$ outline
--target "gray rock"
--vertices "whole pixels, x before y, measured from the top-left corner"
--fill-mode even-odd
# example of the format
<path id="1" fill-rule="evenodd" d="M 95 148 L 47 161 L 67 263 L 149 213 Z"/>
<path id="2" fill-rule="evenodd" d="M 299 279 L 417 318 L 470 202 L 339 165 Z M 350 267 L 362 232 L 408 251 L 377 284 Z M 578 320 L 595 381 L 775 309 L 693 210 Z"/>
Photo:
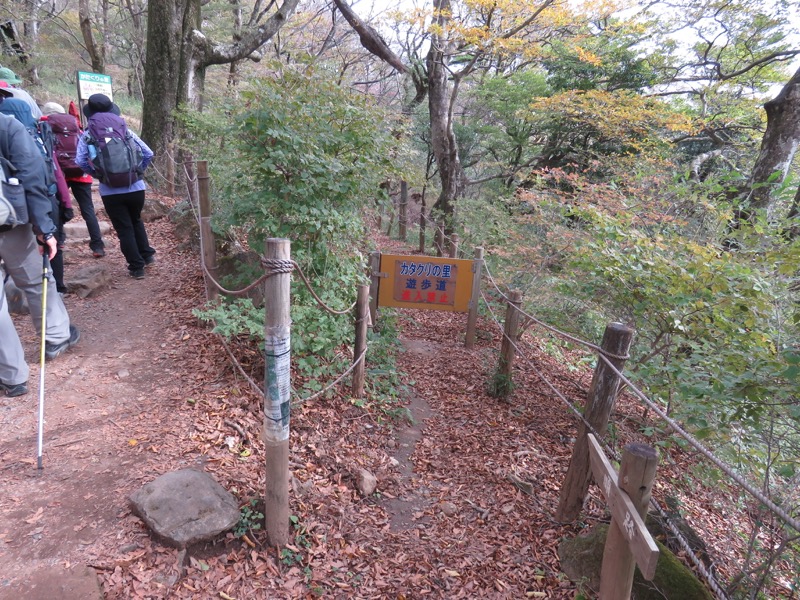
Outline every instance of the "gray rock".
<path id="1" fill-rule="evenodd" d="M 169 215 L 170 209 L 162 201 L 151 198 L 147 198 L 144 208 L 141 213 L 141 217 L 144 222 L 151 222 Z"/>
<path id="2" fill-rule="evenodd" d="M 131 510 L 159 537 L 167 543 L 178 548 L 184 548 L 196 543 L 209 540 L 236 525 L 240 517 L 240 511 L 236 498 L 224 489 L 207 473 L 191 469 L 184 469 L 162 475 L 132 494 L 130 498 Z"/>
<path id="3" fill-rule="evenodd" d="M 440 509 L 445 516 L 451 517 L 457 514 L 458 510 L 454 503 L 445 501 L 440 504 Z"/>
<path id="4" fill-rule="evenodd" d="M 89 241 L 90 237 L 84 221 L 78 217 L 64 224 L 63 227 L 67 240 L 71 242 L 74 241 Z M 101 234 L 104 235 L 108 234 L 111 230 L 111 224 L 105 221 L 98 221 Z"/>
<path id="5" fill-rule="evenodd" d="M 86 298 L 99 290 L 106 288 L 111 283 L 111 277 L 107 263 L 95 262 L 75 270 L 68 269 L 65 274 L 65 284 L 69 292 L 76 294 L 82 298 Z"/>
<path id="6" fill-rule="evenodd" d="M 377 487 L 377 478 L 371 473 L 365 469 L 361 468 L 356 475 L 356 487 L 363 497 L 367 497 L 374 493 Z"/>

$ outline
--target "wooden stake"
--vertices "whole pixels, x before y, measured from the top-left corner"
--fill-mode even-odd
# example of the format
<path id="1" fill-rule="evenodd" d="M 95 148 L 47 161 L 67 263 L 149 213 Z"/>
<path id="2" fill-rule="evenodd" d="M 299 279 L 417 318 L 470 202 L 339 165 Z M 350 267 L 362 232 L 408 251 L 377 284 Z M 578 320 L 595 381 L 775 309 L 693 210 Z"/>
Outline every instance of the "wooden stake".
<path id="1" fill-rule="evenodd" d="M 477 319 L 480 296 L 484 251 L 483 247 L 475 247 L 473 267 L 473 282 L 467 322 L 467 328 L 465 338 L 465 347 L 469 349 L 473 348 L 475 343 Z"/>
<path id="2" fill-rule="evenodd" d="M 381 256 L 380 252 L 375 252 L 370 255 L 370 261 L 369 265 L 370 273 L 370 280 L 369 293 L 370 299 L 369 303 L 370 321 L 374 328 L 377 321 L 378 297 L 379 287 L 381 278 L 380 273 L 380 266 Z"/>
<path id="3" fill-rule="evenodd" d="M 367 347 L 367 329 L 370 310 L 369 307 L 369 300 L 370 286 L 364 285 L 358 286 L 356 309 L 354 360 L 358 359 Z M 366 355 L 355 367 L 353 371 L 352 386 L 352 393 L 355 398 L 362 398 L 364 395 L 366 364 Z"/>
<path id="4" fill-rule="evenodd" d="M 408 185 L 406 181 L 402 179 L 400 186 L 400 197 L 398 211 L 399 235 L 399 239 L 403 241 L 407 241 L 407 217 L 408 195 Z"/>
<path id="5" fill-rule="evenodd" d="M 588 488 L 591 476 L 587 436 L 590 432 L 584 423 L 580 422 L 571 460 L 560 494 L 559 506 L 555 516 L 558 521 L 564 523 L 575 521 L 579 517 Z M 598 358 L 584 411 L 584 418 L 599 435 L 604 434 L 616 399 L 619 383 L 619 376 L 609 368 L 605 361 Z M 601 346 L 611 364 L 621 371 L 625 363 L 625 359 L 620 357 L 627 356 L 633 337 L 633 330 L 620 323 L 611 323 L 606 327 Z"/>
<path id="6" fill-rule="evenodd" d="M 630 444 L 625 447 L 618 476 L 607 459 L 594 434 L 588 434 L 592 471 L 609 506 L 612 516 L 605 545 L 601 571 L 600 600 L 629 600 L 631 592 L 635 567 L 638 563 L 644 579 L 653 580 L 659 556 L 659 549 L 646 527 L 644 521 L 650 499 L 658 463 L 658 452 L 652 447 L 642 444 Z"/>
<path id="7" fill-rule="evenodd" d="M 458 258 L 459 241 L 459 237 L 457 234 L 453 234 L 450 238 L 449 253 L 449 258 Z"/>
<path id="8" fill-rule="evenodd" d="M 290 272 L 274 272 L 265 282 L 264 296 L 265 302 L 265 351 L 266 361 L 263 438 L 265 445 L 266 471 L 265 510 L 265 528 L 270 546 L 283 547 L 288 543 L 289 515 L 288 488 L 289 481 L 288 460 L 289 449 L 291 337 L 290 302 Z M 290 259 L 290 241 L 286 239 L 271 238 L 266 241 L 266 258 L 287 263 Z"/>
<path id="9" fill-rule="evenodd" d="M 519 309 L 522 298 L 522 292 L 515 290 L 509 292 L 508 297 L 507 308 L 504 325 L 504 334 L 501 345 L 500 360 L 498 370 L 499 374 L 510 379 L 511 378 L 516 349 L 514 343 L 517 337 L 520 315 Z"/>
<path id="10" fill-rule="evenodd" d="M 200 236 L 202 251 L 202 259 L 206 269 L 213 275 L 217 269 L 217 261 L 215 237 L 211 225 L 211 205 L 209 189 L 208 161 L 197 161 L 198 200 L 200 212 Z M 204 275 L 206 284 L 207 296 L 211 301 L 218 297 L 218 289 L 210 282 L 208 276 Z"/>

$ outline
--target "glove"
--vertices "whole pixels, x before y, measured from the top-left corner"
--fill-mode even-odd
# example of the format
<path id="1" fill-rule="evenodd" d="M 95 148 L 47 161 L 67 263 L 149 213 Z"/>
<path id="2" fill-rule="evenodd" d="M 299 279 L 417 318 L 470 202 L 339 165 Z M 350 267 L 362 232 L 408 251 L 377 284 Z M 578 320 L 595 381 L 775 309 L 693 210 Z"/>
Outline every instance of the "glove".
<path id="1" fill-rule="evenodd" d="M 72 208 L 68 208 L 62 207 L 60 212 L 61 214 L 61 219 L 62 223 L 68 222 L 74 218 L 74 211 Z"/>

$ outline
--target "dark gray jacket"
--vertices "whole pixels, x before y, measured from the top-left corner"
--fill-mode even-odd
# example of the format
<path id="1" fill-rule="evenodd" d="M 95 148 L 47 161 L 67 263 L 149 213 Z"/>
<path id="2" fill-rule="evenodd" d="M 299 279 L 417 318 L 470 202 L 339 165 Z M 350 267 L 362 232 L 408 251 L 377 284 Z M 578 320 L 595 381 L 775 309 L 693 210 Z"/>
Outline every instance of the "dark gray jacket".
<path id="1" fill-rule="evenodd" d="M 56 227 L 51 216 L 52 204 L 48 196 L 44 173 L 44 160 L 27 129 L 13 117 L 0 114 L 0 157 L 6 158 L 6 178 L 17 178 L 19 185 L 16 190 L 7 182 L 3 185 L 5 194 L 15 207 L 19 215 L 27 215 L 27 222 L 31 222 L 36 233 L 56 233 Z M 18 191 L 20 187 L 24 190 L 24 195 Z"/>

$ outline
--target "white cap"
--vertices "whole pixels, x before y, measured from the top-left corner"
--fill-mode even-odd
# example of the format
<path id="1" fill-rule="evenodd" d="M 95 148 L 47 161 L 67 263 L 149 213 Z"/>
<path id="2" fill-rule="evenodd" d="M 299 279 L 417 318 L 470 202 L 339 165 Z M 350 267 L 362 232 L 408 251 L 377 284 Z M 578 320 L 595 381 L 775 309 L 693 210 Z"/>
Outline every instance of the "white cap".
<path id="1" fill-rule="evenodd" d="M 63 106 L 55 102 L 46 102 L 42 107 L 42 114 L 46 116 L 57 113 L 63 114 L 67 113 Z"/>

